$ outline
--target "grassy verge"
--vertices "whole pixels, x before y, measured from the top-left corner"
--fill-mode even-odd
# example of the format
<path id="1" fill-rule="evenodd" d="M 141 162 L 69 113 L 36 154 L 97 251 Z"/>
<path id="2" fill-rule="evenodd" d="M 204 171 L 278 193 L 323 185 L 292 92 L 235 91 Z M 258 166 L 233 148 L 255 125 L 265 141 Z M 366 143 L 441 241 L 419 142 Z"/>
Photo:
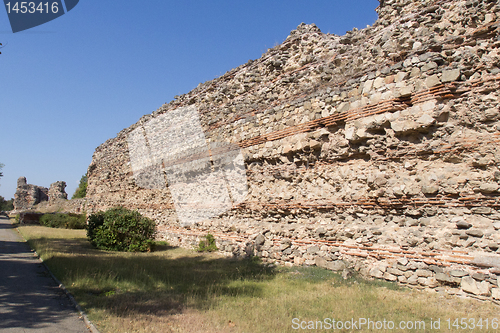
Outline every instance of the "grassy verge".
<path id="1" fill-rule="evenodd" d="M 426 329 L 402 330 L 392 330 L 400 332 L 455 332 L 456 328 L 447 329 L 446 319 L 467 318 L 500 319 L 498 306 L 471 300 L 462 300 L 433 293 L 403 289 L 394 284 L 377 281 L 366 281 L 355 278 L 344 280 L 337 274 L 317 268 L 270 268 L 251 260 L 231 260 L 212 253 L 201 254 L 194 251 L 164 246 L 154 253 L 117 253 L 93 249 L 85 239 L 85 230 L 54 229 L 38 226 L 20 226 L 19 230 L 29 241 L 53 272 L 68 288 L 102 332 L 297 332 L 298 325 L 305 327 L 320 327 L 316 321 L 330 322 L 326 318 L 347 321 L 371 318 L 372 322 L 393 321 L 397 326 L 400 321 L 413 323 L 423 321 Z M 430 329 L 430 322 L 440 318 L 441 330 Z M 385 332 L 385 330 L 368 330 L 365 325 L 361 331 Z M 496 331 L 484 329 L 480 332 Z"/>

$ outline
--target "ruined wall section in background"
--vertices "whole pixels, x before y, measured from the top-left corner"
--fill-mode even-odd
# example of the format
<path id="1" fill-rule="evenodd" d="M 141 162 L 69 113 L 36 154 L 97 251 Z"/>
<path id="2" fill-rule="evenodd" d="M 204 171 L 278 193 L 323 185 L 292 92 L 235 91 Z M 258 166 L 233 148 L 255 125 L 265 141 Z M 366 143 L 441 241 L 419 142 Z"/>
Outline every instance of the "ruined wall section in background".
<path id="1" fill-rule="evenodd" d="M 32 208 L 35 205 L 39 203 L 44 201 L 48 201 L 49 189 L 31 184 L 27 184 L 27 181 L 25 177 L 20 177 L 17 182 L 17 186 L 16 191 L 14 197 L 14 211 L 20 211 Z"/>
<path id="2" fill-rule="evenodd" d="M 78 213 L 84 211 L 85 200 L 67 200 L 67 194 L 65 191 L 66 183 L 63 181 L 59 181 L 52 183 L 48 189 L 37 185 L 27 184 L 27 181 L 25 177 L 20 177 L 17 182 L 17 185 L 14 202 L 14 212 L 18 213 L 26 210 L 28 214 L 33 211 L 42 212 L 65 212 Z"/>
<path id="3" fill-rule="evenodd" d="M 499 6 L 497 1 L 435 1 L 385 0 L 383 8 L 378 8 L 379 20 L 369 28 L 350 31 L 343 36 L 324 34 L 314 25 L 300 25 L 283 43 L 268 51 L 259 59 L 247 63 L 214 80 L 201 84 L 195 89 L 140 120 L 97 148 L 88 171 L 87 207 L 90 212 L 120 205 L 139 210 L 157 221 L 162 236 L 174 245 L 191 246 L 207 232 L 214 234 L 222 252 L 238 255 L 258 255 L 266 261 L 289 265 L 316 265 L 335 270 L 354 269 L 366 275 L 415 286 L 447 289 L 481 298 L 500 298 L 497 277 L 500 273 L 500 216 L 499 85 L 500 75 Z M 185 107 L 195 107 L 208 145 L 213 142 L 226 142 L 239 146 L 244 159 L 248 186 L 247 198 L 229 211 L 187 227 L 181 227 L 169 187 L 151 189 L 138 186 L 131 163 L 128 137 L 137 130 L 153 120 Z"/>
<path id="4" fill-rule="evenodd" d="M 67 194 L 65 191 L 66 186 L 66 182 L 62 181 L 58 181 L 56 182 L 51 184 L 49 189 L 48 192 L 48 200 L 52 202 L 60 200 L 67 200 Z"/>

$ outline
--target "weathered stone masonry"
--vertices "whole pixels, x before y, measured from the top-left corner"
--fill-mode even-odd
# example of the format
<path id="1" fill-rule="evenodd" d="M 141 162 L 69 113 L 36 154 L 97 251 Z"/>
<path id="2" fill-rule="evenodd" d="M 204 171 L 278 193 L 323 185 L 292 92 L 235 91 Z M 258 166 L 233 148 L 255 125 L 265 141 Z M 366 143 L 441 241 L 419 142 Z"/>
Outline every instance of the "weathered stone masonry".
<path id="1" fill-rule="evenodd" d="M 119 205 L 138 210 L 157 221 L 161 236 L 173 244 L 190 247 L 202 236 L 209 232 L 215 235 L 221 252 L 237 255 L 258 255 L 265 261 L 288 265 L 316 265 L 335 270 L 356 270 L 365 275 L 414 286 L 467 294 L 478 298 L 499 299 L 500 253 L 500 155 L 499 86 L 500 74 L 499 5 L 497 1 L 446 1 L 386 0 L 374 25 L 361 30 L 354 29 L 343 36 L 324 34 L 314 25 L 300 25 L 285 41 L 262 56 L 198 87 L 140 120 L 97 148 L 89 167 L 86 211 L 91 212 Z M 127 137 L 136 128 L 162 114 L 188 105 L 196 107 L 208 142 L 229 142 L 241 147 L 245 161 L 249 192 L 245 201 L 222 215 L 187 228 L 179 227 L 169 189 L 140 189 L 135 182 L 130 164 Z"/>
<path id="2" fill-rule="evenodd" d="M 52 183 L 48 189 L 37 185 L 27 184 L 25 176 L 18 179 L 14 202 L 14 209 L 13 213 L 20 213 L 20 221 L 27 223 L 31 221 L 38 222 L 38 217 L 46 213 L 62 212 L 69 213 L 76 213 L 80 214 L 85 212 L 86 203 L 86 199 L 77 199 L 67 200 L 67 193 L 65 192 L 66 184 L 63 180 Z"/>
<path id="3" fill-rule="evenodd" d="M 67 195 L 65 191 L 66 183 L 63 181 L 58 181 L 51 184 L 49 189 L 36 185 L 28 184 L 25 177 L 20 177 L 17 182 L 14 204 L 14 210 L 19 212 L 20 211 L 32 209 L 36 205 L 44 202 L 48 202 L 52 203 L 59 200 L 67 200 Z"/>

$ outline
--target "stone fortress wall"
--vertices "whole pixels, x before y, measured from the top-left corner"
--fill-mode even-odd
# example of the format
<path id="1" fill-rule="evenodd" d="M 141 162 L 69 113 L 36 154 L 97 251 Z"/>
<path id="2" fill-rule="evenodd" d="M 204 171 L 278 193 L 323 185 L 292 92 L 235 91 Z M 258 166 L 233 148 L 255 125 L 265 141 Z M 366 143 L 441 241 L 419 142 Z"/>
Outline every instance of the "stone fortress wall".
<path id="1" fill-rule="evenodd" d="M 191 247 L 208 232 L 214 234 L 221 252 L 236 255 L 259 255 L 264 261 L 287 265 L 315 265 L 348 273 L 354 269 L 364 275 L 409 285 L 494 300 L 500 298 L 500 191 L 500 120 L 499 107 L 500 53 L 499 24 L 500 6 L 496 0 L 387 0 L 377 10 L 379 18 L 374 25 L 361 30 L 354 29 L 343 36 L 324 34 L 314 25 L 300 24 L 283 43 L 267 51 L 264 55 L 198 87 L 148 115 L 97 148 L 88 170 L 87 213 L 120 205 L 137 210 L 157 221 L 161 237 L 176 245 Z M 167 186 L 139 186 L 131 151 L 131 138 L 134 134 L 144 133 L 146 140 L 149 126 L 160 118 L 183 109 L 196 108 L 207 146 L 216 141 L 240 147 L 246 170 L 248 193 L 243 201 L 234 201 L 233 209 L 184 228 L 179 222 L 171 192 Z M 143 167 L 157 169 L 159 180 L 169 182 L 160 175 L 166 164 L 149 151 Z M 185 155 L 179 158 L 184 164 L 190 157 Z"/>
<path id="2" fill-rule="evenodd" d="M 17 179 L 17 184 L 16 191 L 14 197 L 14 210 L 17 211 L 30 208 L 39 203 L 44 201 L 48 201 L 48 195 L 49 189 L 39 186 L 28 184 L 25 177 L 21 177 Z"/>
<path id="3" fill-rule="evenodd" d="M 53 183 L 47 188 L 27 183 L 26 177 L 18 178 L 14 201 L 14 209 L 9 214 L 19 214 L 19 223 L 38 223 L 40 216 L 46 213 L 73 213 L 80 214 L 85 213 L 86 199 L 78 199 L 68 200 L 65 190 L 67 184 L 63 181 L 57 181 Z"/>
<path id="4" fill-rule="evenodd" d="M 27 210 L 31 210 L 39 206 L 44 203 L 52 205 L 53 204 L 60 201 L 67 201 L 67 193 L 65 192 L 66 184 L 64 181 L 58 181 L 51 184 L 50 188 L 29 184 L 28 184 L 25 176 L 18 178 L 14 201 L 14 212 L 19 212 Z"/>

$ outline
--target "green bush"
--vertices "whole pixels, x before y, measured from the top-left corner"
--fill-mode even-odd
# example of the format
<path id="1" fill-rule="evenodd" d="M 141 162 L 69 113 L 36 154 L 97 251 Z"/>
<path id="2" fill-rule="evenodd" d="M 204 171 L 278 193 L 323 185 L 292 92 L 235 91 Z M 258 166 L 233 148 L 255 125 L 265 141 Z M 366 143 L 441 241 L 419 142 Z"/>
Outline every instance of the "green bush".
<path id="1" fill-rule="evenodd" d="M 5 200 L 4 197 L 0 196 L 0 211 L 10 211 L 14 209 L 13 203 L 14 199 L 11 198 L 10 200 Z"/>
<path id="2" fill-rule="evenodd" d="M 70 213 L 66 214 L 62 213 L 57 213 L 55 214 L 45 214 L 40 217 L 39 221 L 41 225 L 54 228 L 79 229 L 86 229 L 86 214 L 76 214 Z"/>
<path id="3" fill-rule="evenodd" d="M 199 252 L 213 252 L 218 250 L 218 249 L 215 243 L 215 239 L 214 236 L 209 233 L 205 236 L 205 240 L 200 240 L 198 247 L 196 250 Z"/>
<path id="4" fill-rule="evenodd" d="M 89 216 L 88 221 L 87 237 L 93 246 L 101 249 L 132 252 L 139 251 L 143 252 L 153 250 L 154 244 L 155 228 L 155 224 L 151 219 L 142 216 L 139 212 L 130 210 L 123 208 L 113 208 L 103 212 L 99 212 Z"/>

